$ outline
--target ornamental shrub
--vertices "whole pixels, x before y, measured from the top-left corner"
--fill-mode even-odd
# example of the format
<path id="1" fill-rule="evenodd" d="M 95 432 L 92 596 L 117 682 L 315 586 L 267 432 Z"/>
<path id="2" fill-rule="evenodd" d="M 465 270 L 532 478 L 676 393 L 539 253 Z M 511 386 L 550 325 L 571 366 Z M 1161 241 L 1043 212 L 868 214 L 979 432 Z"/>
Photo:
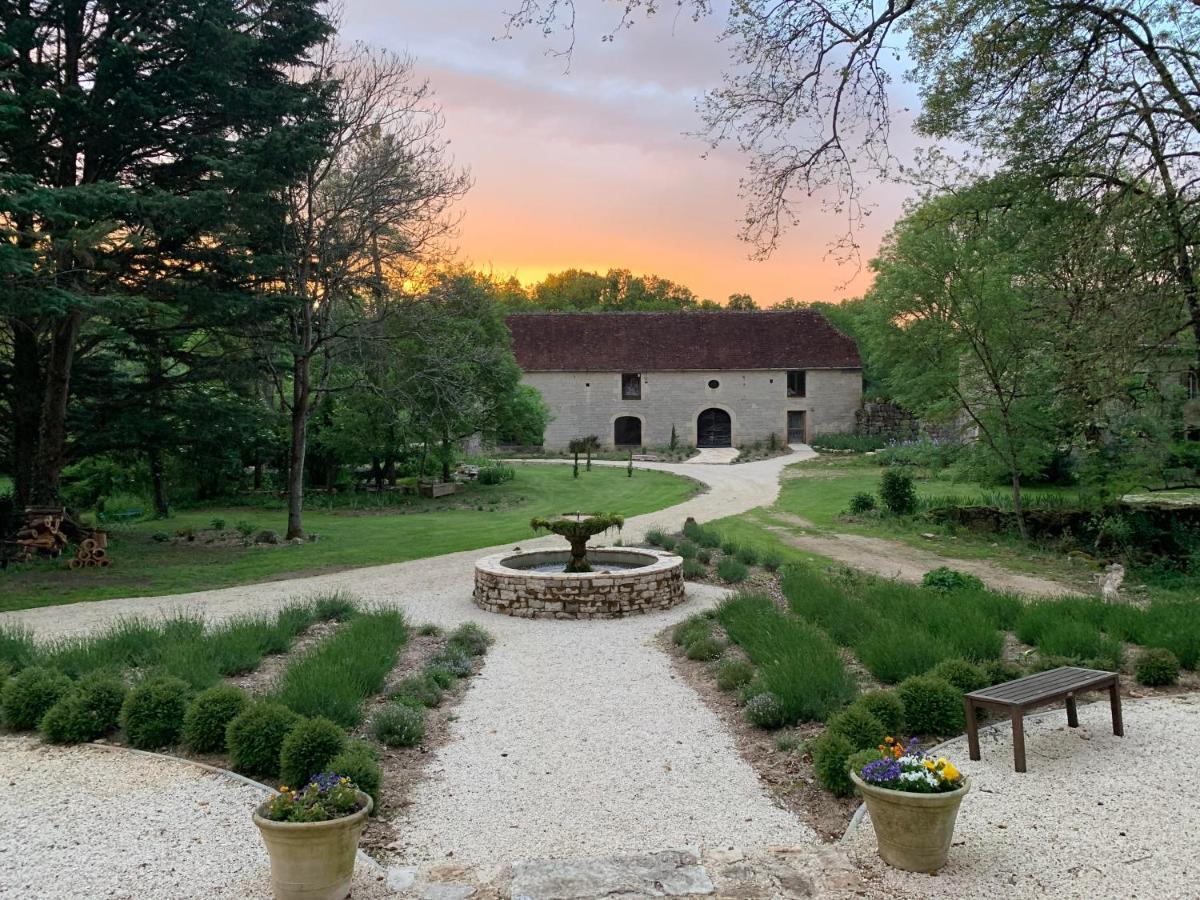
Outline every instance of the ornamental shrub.
<path id="1" fill-rule="evenodd" d="M 188 704 L 183 723 L 183 740 L 192 750 L 202 753 L 215 753 L 224 752 L 226 748 L 226 735 L 229 723 L 246 708 L 249 699 L 245 691 L 230 685 L 216 685 L 201 692 Z"/>
<path id="2" fill-rule="evenodd" d="M 669 552 L 674 550 L 676 545 L 676 539 L 672 536 L 668 535 L 664 535 L 660 538 L 659 547 L 665 551 Z"/>
<path id="3" fill-rule="evenodd" d="M 516 473 L 513 467 L 498 461 L 490 461 L 479 468 L 477 476 L 478 483 L 485 485 L 496 485 L 508 482 L 516 477 Z"/>
<path id="4" fill-rule="evenodd" d="M 187 682 L 171 676 L 159 676 L 147 679 L 133 688 L 126 698 L 121 710 L 120 723 L 131 745 L 140 749 L 157 749 L 175 743 L 180 737 L 191 690 Z"/>
<path id="5" fill-rule="evenodd" d="M 990 680 L 986 671 L 980 666 L 962 659 L 946 659 L 939 663 L 930 670 L 928 674 L 945 680 L 964 693 L 979 690 L 990 685 Z"/>
<path id="6" fill-rule="evenodd" d="M 471 676 L 474 672 L 474 664 L 471 656 L 456 646 L 448 645 L 431 658 L 431 664 L 443 667 L 450 672 L 457 678 L 463 678 Z"/>
<path id="7" fill-rule="evenodd" d="M 685 647 L 698 639 L 711 636 L 712 630 L 712 620 L 699 613 L 692 615 L 675 625 L 672 631 L 672 638 L 674 643 L 679 646 Z"/>
<path id="8" fill-rule="evenodd" d="M 839 734 L 827 731 L 814 741 L 811 750 L 815 774 L 820 785 L 836 796 L 849 796 L 854 789 L 849 777 L 849 759 L 855 748 L 847 738 Z"/>
<path id="9" fill-rule="evenodd" d="M 728 583 L 739 583 L 745 580 L 748 575 L 748 569 L 742 562 L 737 559 L 730 557 L 725 557 L 720 560 L 717 566 L 717 572 L 720 578 Z"/>
<path id="10" fill-rule="evenodd" d="M 948 736 L 964 731 L 965 721 L 962 692 L 943 679 L 927 675 L 907 677 L 896 689 L 903 705 L 907 730 L 914 734 Z"/>
<path id="11" fill-rule="evenodd" d="M 1003 660 L 991 660 L 982 665 L 987 676 L 989 686 L 999 684 L 1018 679 L 1025 674 L 1024 670 L 1017 664 Z"/>
<path id="12" fill-rule="evenodd" d="M 964 590 L 985 591 L 985 584 L 981 579 L 974 575 L 943 566 L 929 571 L 924 574 L 922 581 L 923 586 L 935 590 L 947 592 Z"/>
<path id="13" fill-rule="evenodd" d="M 232 767 L 236 770 L 265 776 L 278 774 L 280 766 L 280 754 L 284 740 L 300 719 L 299 715 L 281 703 L 261 700 L 251 703 L 240 713 L 231 720 L 227 728 L 226 741 Z"/>
<path id="14" fill-rule="evenodd" d="M 666 536 L 662 530 L 657 528 L 653 528 L 646 531 L 644 538 L 646 542 L 653 546 L 657 546 L 661 547 L 663 541 Z"/>
<path id="15" fill-rule="evenodd" d="M 94 740 L 117 728 L 121 708 L 126 694 L 125 683 L 117 676 L 107 672 L 93 672 L 82 677 L 63 698 L 47 711 L 40 724 L 40 729 L 44 738 L 52 743 L 76 743 Z"/>
<path id="16" fill-rule="evenodd" d="M 716 671 L 716 683 L 718 688 L 723 691 L 732 691 L 749 684 L 754 675 L 754 667 L 747 661 L 731 657 L 727 657 L 718 664 Z"/>
<path id="17" fill-rule="evenodd" d="M 434 679 L 425 672 L 420 675 L 410 676 L 402 680 L 389 697 L 396 702 L 432 708 L 440 705 L 443 697 L 443 690 Z"/>
<path id="18" fill-rule="evenodd" d="M 760 564 L 766 571 L 774 573 L 778 571 L 782 565 L 782 558 L 779 554 L 772 551 L 763 554 L 760 560 Z"/>
<path id="19" fill-rule="evenodd" d="M 917 510 L 917 496 L 911 475 L 896 468 L 889 468 L 883 473 L 880 485 L 880 496 L 886 509 L 892 514 L 904 516 L 911 515 Z"/>
<path id="20" fill-rule="evenodd" d="M 699 637 L 686 646 L 685 652 L 688 659 L 699 661 L 709 661 L 719 659 L 724 650 L 722 643 L 712 636 Z"/>
<path id="21" fill-rule="evenodd" d="M 439 663 L 431 663 L 425 667 L 424 672 L 425 677 L 429 678 L 439 687 L 444 690 L 452 688 L 458 680 L 456 675 L 447 667 Z"/>
<path id="22" fill-rule="evenodd" d="M 372 732 L 376 739 L 390 747 L 405 747 L 414 746 L 422 740 L 426 731 L 425 710 L 421 708 L 402 704 L 396 704 L 378 711 L 372 722 Z"/>
<path id="23" fill-rule="evenodd" d="M 720 546 L 721 552 L 727 556 L 736 556 L 740 549 L 740 546 L 735 542 L 731 540 L 721 542 Z"/>
<path id="24" fill-rule="evenodd" d="M 347 777 L 362 791 L 371 796 L 374 802 L 373 815 L 379 812 L 379 792 L 382 781 L 382 771 L 376 751 L 370 744 L 361 740 L 350 740 L 344 750 L 330 761 L 329 770 L 337 774 Z"/>
<path id="25" fill-rule="evenodd" d="M 786 724 L 786 715 L 783 705 L 778 696 L 769 691 L 763 691 L 756 694 L 747 701 L 744 708 L 744 713 L 748 721 L 759 727 L 768 729 L 779 728 Z"/>
<path id="26" fill-rule="evenodd" d="M 758 553 L 753 547 L 744 546 L 738 549 L 736 556 L 739 561 L 748 566 L 755 565 L 758 561 Z"/>
<path id="27" fill-rule="evenodd" d="M 1135 677 L 1140 684 L 1148 686 L 1159 686 L 1175 684 L 1178 679 L 1180 666 L 1177 658 L 1174 653 L 1165 648 L 1149 648 L 1141 652 L 1135 663 Z"/>
<path id="28" fill-rule="evenodd" d="M 861 515 L 874 511 L 876 509 L 877 503 L 875 495 L 868 492 L 858 492 L 853 495 L 849 502 L 849 510 L 852 514 Z"/>
<path id="29" fill-rule="evenodd" d="M 37 728 L 42 718 L 72 687 L 71 679 L 59 672 L 35 666 L 29 666 L 5 682 L 0 700 L 0 708 L 5 726 L 15 731 L 31 730 Z"/>
<path id="30" fill-rule="evenodd" d="M 279 762 L 279 772 L 281 780 L 294 788 L 305 785 L 313 776 L 329 770 L 329 763 L 345 749 L 346 734 L 337 724 L 324 717 L 315 717 L 300 720 L 286 736 L 281 744 Z"/>
<path id="31" fill-rule="evenodd" d="M 699 546 L 689 539 L 679 540 L 675 547 L 676 554 L 682 557 L 686 560 L 693 559 L 699 551 Z"/>
<path id="32" fill-rule="evenodd" d="M 449 634 L 448 647 L 457 649 L 470 656 L 480 656 L 486 653 L 493 639 L 484 629 L 474 622 L 468 622 L 461 625 Z"/>
<path id="33" fill-rule="evenodd" d="M 694 580 L 702 579 L 707 576 L 708 572 L 706 567 L 695 559 L 684 559 L 682 566 L 682 573 L 685 579 Z"/>
<path id="34" fill-rule="evenodd" d="M 894 691 L 875 690 L 863 694 L 854 700 L 850 708 L 858 708 L 872 715 L 883 725 L 886 732 L 885 737 L 899 734 L 904 728 L 904 708 L 900 699 Z"/>
<path id="35" fill-rule="evenodd" d="M 721 545 L 721 539 L 719 533 L 713 529 L 709 528 L 703 528 L 689 537 L 701 547 L 710 550 L 717 548 Z"/>
<path id="36" fill-rule="evenodd" d="M 706 566 L 710 564 L 712 560 L 712 552 L 708 549 L 700 549 L 696 555 L 696 561 Z"/>
<path id="37" fill-rule="evenodd" d="M 877 717 L 863 707 L 851 705 L 829 719 L 827 726 L 827 732 L 845 737 L 853 750 L 867 749 L 881 745 L 890 732 Z"/>
<path id="38" fill-rule="evenodd" d="M 847 771 L 861 775 L 863 767 L 870 763 L 882 758 L 878 748 L 871 748 L 853 752 L 847 761 Z"/>

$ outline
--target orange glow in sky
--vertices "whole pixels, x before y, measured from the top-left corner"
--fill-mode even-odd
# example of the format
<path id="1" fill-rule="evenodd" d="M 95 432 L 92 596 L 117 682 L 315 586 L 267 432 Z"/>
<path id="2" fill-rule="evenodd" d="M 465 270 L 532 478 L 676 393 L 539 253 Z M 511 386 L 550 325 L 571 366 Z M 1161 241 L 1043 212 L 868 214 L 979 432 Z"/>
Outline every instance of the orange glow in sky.
<path id="1" fill-rule="evenodd" d="M 444 111 L 453 155 L 473 172 L 474 186 L 462 203 L 463 220 L 457 244 L 462 261 L 502 278 L 514 275 L 525 285 L 568 267 L 603 272 L 612 267 L 658 275 L 686 285 L 701 297 L 724 301 L 731 293 L 748 293 L 764 306 L 784 299 L 833 300 L 860 295 L 870 282 L 865 266 L 884 231 L 899 214 L 905 191 L 892 185 L 872 190 L 870 226 L 858 234 L 864 267 L 840 264 L 829 255 L 830 242 L 845 232 L 846 222 L 823 212 L 818 201 L 767 262 L 753 261 L 737 234 L 745 211 L 738 194 L 746 160 L 725 147 L 702 158 L 707 145 L 687 133 L 698 128 L 695 100 L 719 82 L 726 51 L 715 42 L 724 15 L 719 14 L 697 23 L 665 14 L 602 42 L 600 36 L 611 30 L 614 5 L 588 0 L 578 3 L 577 42 L 569 73 L 564 73 L 564 60 L 545 51 L 562 45 L 560 38 L 545 39 L 536 28 L 502 41 L 505 0 L 440 0 L 436 3 L 394 3 L 387 0 L 347 0 L 343 31 L 348 37 L 414 55 L 420 75 L 428 78 Z"/>

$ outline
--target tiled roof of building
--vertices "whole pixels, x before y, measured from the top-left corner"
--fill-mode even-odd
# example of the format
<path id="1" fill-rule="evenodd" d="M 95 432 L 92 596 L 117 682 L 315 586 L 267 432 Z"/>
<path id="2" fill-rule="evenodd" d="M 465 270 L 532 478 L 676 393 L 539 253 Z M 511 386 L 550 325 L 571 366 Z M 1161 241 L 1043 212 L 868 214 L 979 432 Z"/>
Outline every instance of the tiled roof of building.
<path id="1" fill-rule="evenodd" d="M 822 314 L 814 310 L 767 311 L 513 314 L 507 319 L 518 364 L 526 371 L 587 371 L 632 372 L 694 370 L 800 369 L 819 368 L 860 368 L 862 364 L 855 341 L 833 327 Z"/>

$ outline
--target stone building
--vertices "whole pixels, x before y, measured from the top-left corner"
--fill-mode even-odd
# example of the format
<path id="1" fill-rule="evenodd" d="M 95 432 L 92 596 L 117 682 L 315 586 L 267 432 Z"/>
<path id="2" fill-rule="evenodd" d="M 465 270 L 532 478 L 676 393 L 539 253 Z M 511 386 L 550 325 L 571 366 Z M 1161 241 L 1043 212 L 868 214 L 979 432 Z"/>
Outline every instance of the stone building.
<path id="1" fill-rule="evenodd" d="M 679 444 L 706 447 L 736 446 L 774 439 L 799 444 L 820 433 L 853 431 L 862 395 L 862 367 L 856 344 L 815 310 L 736 312 L 598 313 L 516 314 L 508 318 L 516 358 L 524 373 L 523 382 L 539 390 L 553 414 L 543 442 L 548 449 L 561 449 L 572 439 L 595 434 L 606 447 L 667 446 L 674 427 Z"/>

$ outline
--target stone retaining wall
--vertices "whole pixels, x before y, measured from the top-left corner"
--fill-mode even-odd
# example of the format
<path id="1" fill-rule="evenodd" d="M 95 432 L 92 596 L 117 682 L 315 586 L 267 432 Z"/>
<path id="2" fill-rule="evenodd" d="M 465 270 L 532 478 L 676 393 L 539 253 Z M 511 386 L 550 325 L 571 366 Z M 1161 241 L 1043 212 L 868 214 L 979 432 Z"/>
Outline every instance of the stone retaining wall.
<path id="1" fill-rule="evenodd" d="M 590 573 L 537 573 L 527 568 L 554 562 L 565 562 L 569 554 L 567 550 L 508 552 L 480 559 L 476 564 L 474 599 L 476 605 L 488 611 L 517 617 L 567 619 L 616 618 L 673 607 L 684 600 L 684 585 L 681 557 L 652 550 L 628 550 L 620 548 L 599 548 L 588 552 L 594 571 Z M 605 561 L 617 563 L 647 563 L 639 568 L 606 572 L 602 571 Z"/>

